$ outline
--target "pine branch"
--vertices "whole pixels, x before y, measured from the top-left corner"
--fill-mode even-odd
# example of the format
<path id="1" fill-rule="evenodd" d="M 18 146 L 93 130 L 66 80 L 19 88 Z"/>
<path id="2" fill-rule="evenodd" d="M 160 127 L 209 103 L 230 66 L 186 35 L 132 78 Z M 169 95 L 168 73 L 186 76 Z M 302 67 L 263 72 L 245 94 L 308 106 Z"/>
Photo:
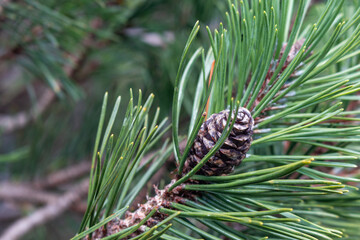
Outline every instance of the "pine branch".
<path id="1" fill-rule="evenodd" d="M 198 48 L 188 60 L 187 55 L 199 29 L 197 22 L 190 34 L 181 58 L 175 82 L 172 116 L 172 147 L 164 146 L 160 153 L 173 148 L 177 167 L 178 176 L 162 190 L 155 188 L 156 194 L 133 212 L 127 212 L 123 220 L 120 215 L 108 220 L 112 211 L 124 211 L 123 199 L 134 200 L 133 192 L 127 197 L 129 186 L 142 188 L 150 176 L 143 176 L 136 171 L 143 147 L 132 148 L 136 141 L 113 148 L 114 137 L 107 130 L 99 149 L 100 136 L 105 114 L 103 110 L 95 147 L 93 165 L 98 162 L 92 176 L 89 201 L 91 206 L 85 216 L 77 240 L 89 232 L 88 239 L 143 239 L 155 236 L 164 239 L 172 239 L 176 236 L 186 240 L 199 236 L 209 239 L 219 239 L 224 236 L 233 239 L 259 239 L 269 237 L 276 239 L 337 239 L 349 235 L 349 239 L 359 237 L 350 221 L 357 221 L 357 215 L 352 214 L 360 198 L 356 188 L 347 183 L 360 182 L 358 178 L 341 176 L 321 171 L 325 168 L 355 168 L 360 155 L 358 147 L 359 135 L 357 111 L 343 112 L 342 105 L 351 105 L 360 89 L 357 73 L 356 57 L 360 42 L 359 10 L 346 23 L 341 19 L 344 1 L 329 1 L 323 9 L 315 24 L 308 24 L 305 19 L 311 1 L 298 2 L 229 1 L 229 11 L 226 15 L 227 29 L 222 23 L 213 32 L 207 28 L 211 48 L 205 56 L 203 48 Z M 187 84 L 192 76 L 188 73 L 200 58 L 201 64 L 190 124 L 187 130 L 188 136 L 184 152 L 180 151 L 180 117 Z M 255 125 L 239 121 L 238 113 L 254 117 Z M 137 136 L 143 136 L 143 130 L 140 126 L 128 130 L 130 135 L 135 131 Z M 160 157 L 151 168 L 152 175 L 164 159 Z M 116 169 L 120 180 L 114 179 L 108 166 Z M 91 227 L 95 225 L 102 227 L 92 233 L 85 230 L 86 226 Z M 124 122 L 120 136 L 124 136 L 129 123 Z M 333 218 L 345 222 L 340 230 Z M 232 168 L 239 164 L 249 149 L 248 155 L 232 174 Z M 172 226 L 165 225 L 170 218 L 178 223 Z M 233 117 L 224 117 L 224 112 L 235 113 Z M 118 158 L 129 154 L 136 157 L 130 159 Z M 131 180 L 140 182 L 124 181 L 124 176 L 131 176 Z M 181 233 L 180 229 L 189 231 L 191 235 Z M 112 126 L 114 120 L 111 116 L 108 129 Z M 253 141 L 245 144 L 254 132 Z M 103 208 L 106 212 L 102 218 L 99 213 Z M 138 108 L 133 108 L 134 115 L 138 114 Z M 114 150 L 122 152 L 114 157 Z M 291 13 L 296 13 L 292 24 Z M 333 124 L 333 118 L 342 120 Z M 211 73 L 210 85 L 206 80 Z M 117 104 L 112 116 L 117 113 Z M 234 230 L 241 224 L 240 231 Z M 132 108 L 132 98 L 128 110 Z"/>
<path id="2" fill-rule="evenodd" d="M 43 112 L 47 109 L 56 98 L 56 91 L 61 91 L 58 88 L 54 93 L 54 89 L 45 89 L 37 103 L 37 105 L 33 107 L 30 111 L 24 111 L 11 116 L 4 116 L 0 115 L 0 129 L 6 133 L 11 132 L 15 130 L 20 129 L 24 127 L 34 120 L 41 116 Z M 69 78 L 73 78 L 83 66 L 83 64 L 86 60 L 87 54 L 86 56 L 87 47 L 83 51 L 78 54 L 73 56 L 69 56 L 69 58 L 73 64 L 67 65 L 63 67 L 64 72 Z M 85 42 L 90 41 L 86 37 L 84 41 Z"/>
<path id="3" fill-rule="evenodd" d="M 29 186 L 24 184 L 20 184 L 2 183 L 0 186 L 0 199 L 7 201 L 13 201 L 13 200 L 30 202 L 35 203 L 46 203 L 53 202 L 59 197 L 57 196 L 59 195 L 46 192 L 39 190 L 33 189 Z"/>
<path id="4" fill-rule="evenodd" d="M 68 168 L 62 169 L 49 175 L 45 178 L 37 180 L 33 184 L 37 189 L 41 189 L 50 188 L 72 181 L 85 175 L 89 173 L 91 165 L 90 162 L 85 160 L 77 164 L 69 166 Z"/>
<path id="5" fill-rule="evenodd" d="M 55 201 L 50 202 L 45 206 L 37 210 L 33 213 L 28 216 L 18 220 L 9 227 L 0 237 L 0 239 L 5 240 L 13 240 L 18 239 L 32 229 L 37 226 L 56 217 L 61 214 L 69 208 L 73 202 L 79 200 L 81 196 L 85 195 L 87 192 L 88 181 L 90 180 L 86 179 L 74 186 L 65 193 L 57 198 Z"/>
<path id="6" fill-rule="evenodd" d="M 4 115 L 0 115 L 0 127 L 2 131 L 7 132 L 11 132 L 18 129 L 25 127 L 27 124 L 33 120 L 38 118 L 50 105 L 55 98 L 56 96 L 52 90 L 45 90 L 45 91 L 42 95 L 37 104 L 31 111 L 27 111 L 21 112 L 11 116 Z"/>

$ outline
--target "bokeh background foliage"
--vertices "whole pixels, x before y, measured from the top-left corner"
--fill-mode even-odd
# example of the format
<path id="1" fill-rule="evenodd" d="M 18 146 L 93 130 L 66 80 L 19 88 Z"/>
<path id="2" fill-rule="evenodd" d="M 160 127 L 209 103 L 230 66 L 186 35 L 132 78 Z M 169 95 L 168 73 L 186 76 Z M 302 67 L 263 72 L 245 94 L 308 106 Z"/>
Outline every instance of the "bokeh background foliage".
<path id="1" fill-rule="evenodd" d="M 134 89 L 135 95 L 140 88 L 144 95 L 155 94 L 154 105 L 161 107 L 161 117 L 168 116 L 170 112 L 174 79 L 180 55 L 193 24 L 197 20 L 209 25 L 216 21 L 227 3 L 205 0 L 195 1 L 133 0 L 129 1 L 115 0 L 107 1 L 97 0 L 63 1 L 49 0 L 37 1 L 1 1 L 0 16 L 0 181 L 31 181 L 39 179 L 58 170 L 89 159 L 92 151 L 104 92 L 109 92 L 109 103 L 115 102 L 115 96 L 121 95 L 125 99 L 129 99 L 129 88 Z M 82 214 L 65 214 L 57 220 L 35 229 L 24 239 L 49 239 L 49 232 L 52 239 L 68 239 L 77 231 Z M 19 206 L 22 213 L 32 211 L 34 207 L 23 204 Z M 0 229 L 5 229 L 9 221 L 5 217 L 0 223 Z M 120 107 L 120 115 L 125 113 L 126 107 Z M 201 42 L 206 35 L 204 31 L 203 36 L 195 41 Z"/>
<path id="2" fill-rule="evenodd" d="M 11 172 L 32 177 L 87 156 L 92 147 L 103 94 L 108 90 L 110 98 L 120 95 L 125 99 L 129 99 L 129 88 L 142 89 L 145 96 L 151 92 L 155 94 L 155 105 L 159 106 L 163 115 L 168 115 L 173 88 L 173 80 L 181 51 L 188 34 L 196 18 L 209 24 L 220 10 L 210 1 L 183 1 L 175 5 L 175 1 L 76 1 L 25 1 L 17 3 L 9 2 L 2 6 L 1 44 L 1 115 L 14 115 L 35 108 L 47 88 L 51 89 L 56 95 L 50 106 L 29 125 L 22 126 L 21 131 L 7 131 L 6 126 L 2 128 L 1 149 L 4 154 L 25 147 L 27 160 L 6 166 L 11 168 Z M 25 154 L 18 154 L 24 158 Z"/>

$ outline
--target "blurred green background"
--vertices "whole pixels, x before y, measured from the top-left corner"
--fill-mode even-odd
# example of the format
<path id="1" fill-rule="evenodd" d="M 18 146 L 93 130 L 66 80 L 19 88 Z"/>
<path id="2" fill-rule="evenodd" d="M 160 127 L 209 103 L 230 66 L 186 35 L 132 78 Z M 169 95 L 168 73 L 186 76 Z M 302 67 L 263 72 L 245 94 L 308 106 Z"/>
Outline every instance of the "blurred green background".
<path id="1" fill-rule="evenodd" d="M 108 91 L 111 105 L 117 96 L 121 95 L 123 100 L 120 109 L 124 110 L 129 99 L 129 89 L 132 88 L 136 97 L 138 89 L 142 90 L 145 96 L 151 93 L 155 93 L 155 105 L 160 106 L 162 116 L 169 116 L 173 90 L 173 83 L 181 54 L 189 33 L 194 23 L 199 19 L 202 26 L 217 24 L 226 8 L 226 1 L 206 0 L 186 0 L 182 1 L 166 0 L 122 0 L 105 1 L 99 0 L 58 1 L 54 0 L 1 1 L 0 15 L 0 180 L 4 182 L 8 181 L 29 182 L 40 179 L 53 172 L 85 160 L 91 155 L 104 93 Z M 56 220 L 35 229 L 23 239 L 67 239 L 77 231 L 82 213 L 66 213 Z M 0 213 L 0 229 L 5 229 L 15 218 L 32 211 L 38 206 L 16 203 L 14 213 L 7 215 L 9 206 L 0 201 Z M 207 34 L 204 29 L 194 46 L 206 41 Z"/>

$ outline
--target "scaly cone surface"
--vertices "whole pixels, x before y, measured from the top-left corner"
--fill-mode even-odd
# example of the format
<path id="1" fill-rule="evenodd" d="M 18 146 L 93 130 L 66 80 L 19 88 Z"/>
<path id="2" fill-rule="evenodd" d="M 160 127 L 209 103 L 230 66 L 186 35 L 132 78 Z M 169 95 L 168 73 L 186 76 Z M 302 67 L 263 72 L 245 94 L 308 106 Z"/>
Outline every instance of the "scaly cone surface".
<path id="1" fill-rule="evenodd" d="M 247 152 L 249 149 L 251 144 L 253 132 L 254 121 L 249 111 L 245 108 L 239 108 L 234 125 L 229 136 L 218 152 L 215 153 L 197 173 L 197 174 L 209 176 L 215 176 L 226 175 L 232 172 L 235 167 L 238 166 L 245 157 Z M 185 163 L 183 175 L 187 173 L 197 165 L 201 160 L 214 146 L 221 136 L 226 124 L 230 112 L 229 110 L 225 110 L 212 115 L 202 125 L 191 149 L 188 157 Z"/>

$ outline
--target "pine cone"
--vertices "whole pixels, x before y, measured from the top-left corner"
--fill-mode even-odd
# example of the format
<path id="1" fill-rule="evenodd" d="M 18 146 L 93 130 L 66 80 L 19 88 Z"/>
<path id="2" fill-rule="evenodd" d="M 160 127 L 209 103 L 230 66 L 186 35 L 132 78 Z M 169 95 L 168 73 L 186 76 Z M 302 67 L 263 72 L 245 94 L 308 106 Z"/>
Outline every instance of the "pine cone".
<path id="1" fill-rule="evenodd" d="M 252 139 L 254 121 L 249 111 L 244 108 L 240 108 L 238 112 L 234 126 L 231 131 L 229 136 L 219 150 L 207 162 L 197 173 L 201 175 L 212 176 L 226 175 L 232 172 L 235 166 L 238 166 L 245 157 L 250 147 Z M 195 140 L 184 166 L 183 175 L 187 173 L 197 165 L 201 160 L 214 146 L 220 137 L 225 126 L 229 115 L 230 110 L 224 110 L 219 113 L 211 115 L 208 120 L 203 123 Z"/>

